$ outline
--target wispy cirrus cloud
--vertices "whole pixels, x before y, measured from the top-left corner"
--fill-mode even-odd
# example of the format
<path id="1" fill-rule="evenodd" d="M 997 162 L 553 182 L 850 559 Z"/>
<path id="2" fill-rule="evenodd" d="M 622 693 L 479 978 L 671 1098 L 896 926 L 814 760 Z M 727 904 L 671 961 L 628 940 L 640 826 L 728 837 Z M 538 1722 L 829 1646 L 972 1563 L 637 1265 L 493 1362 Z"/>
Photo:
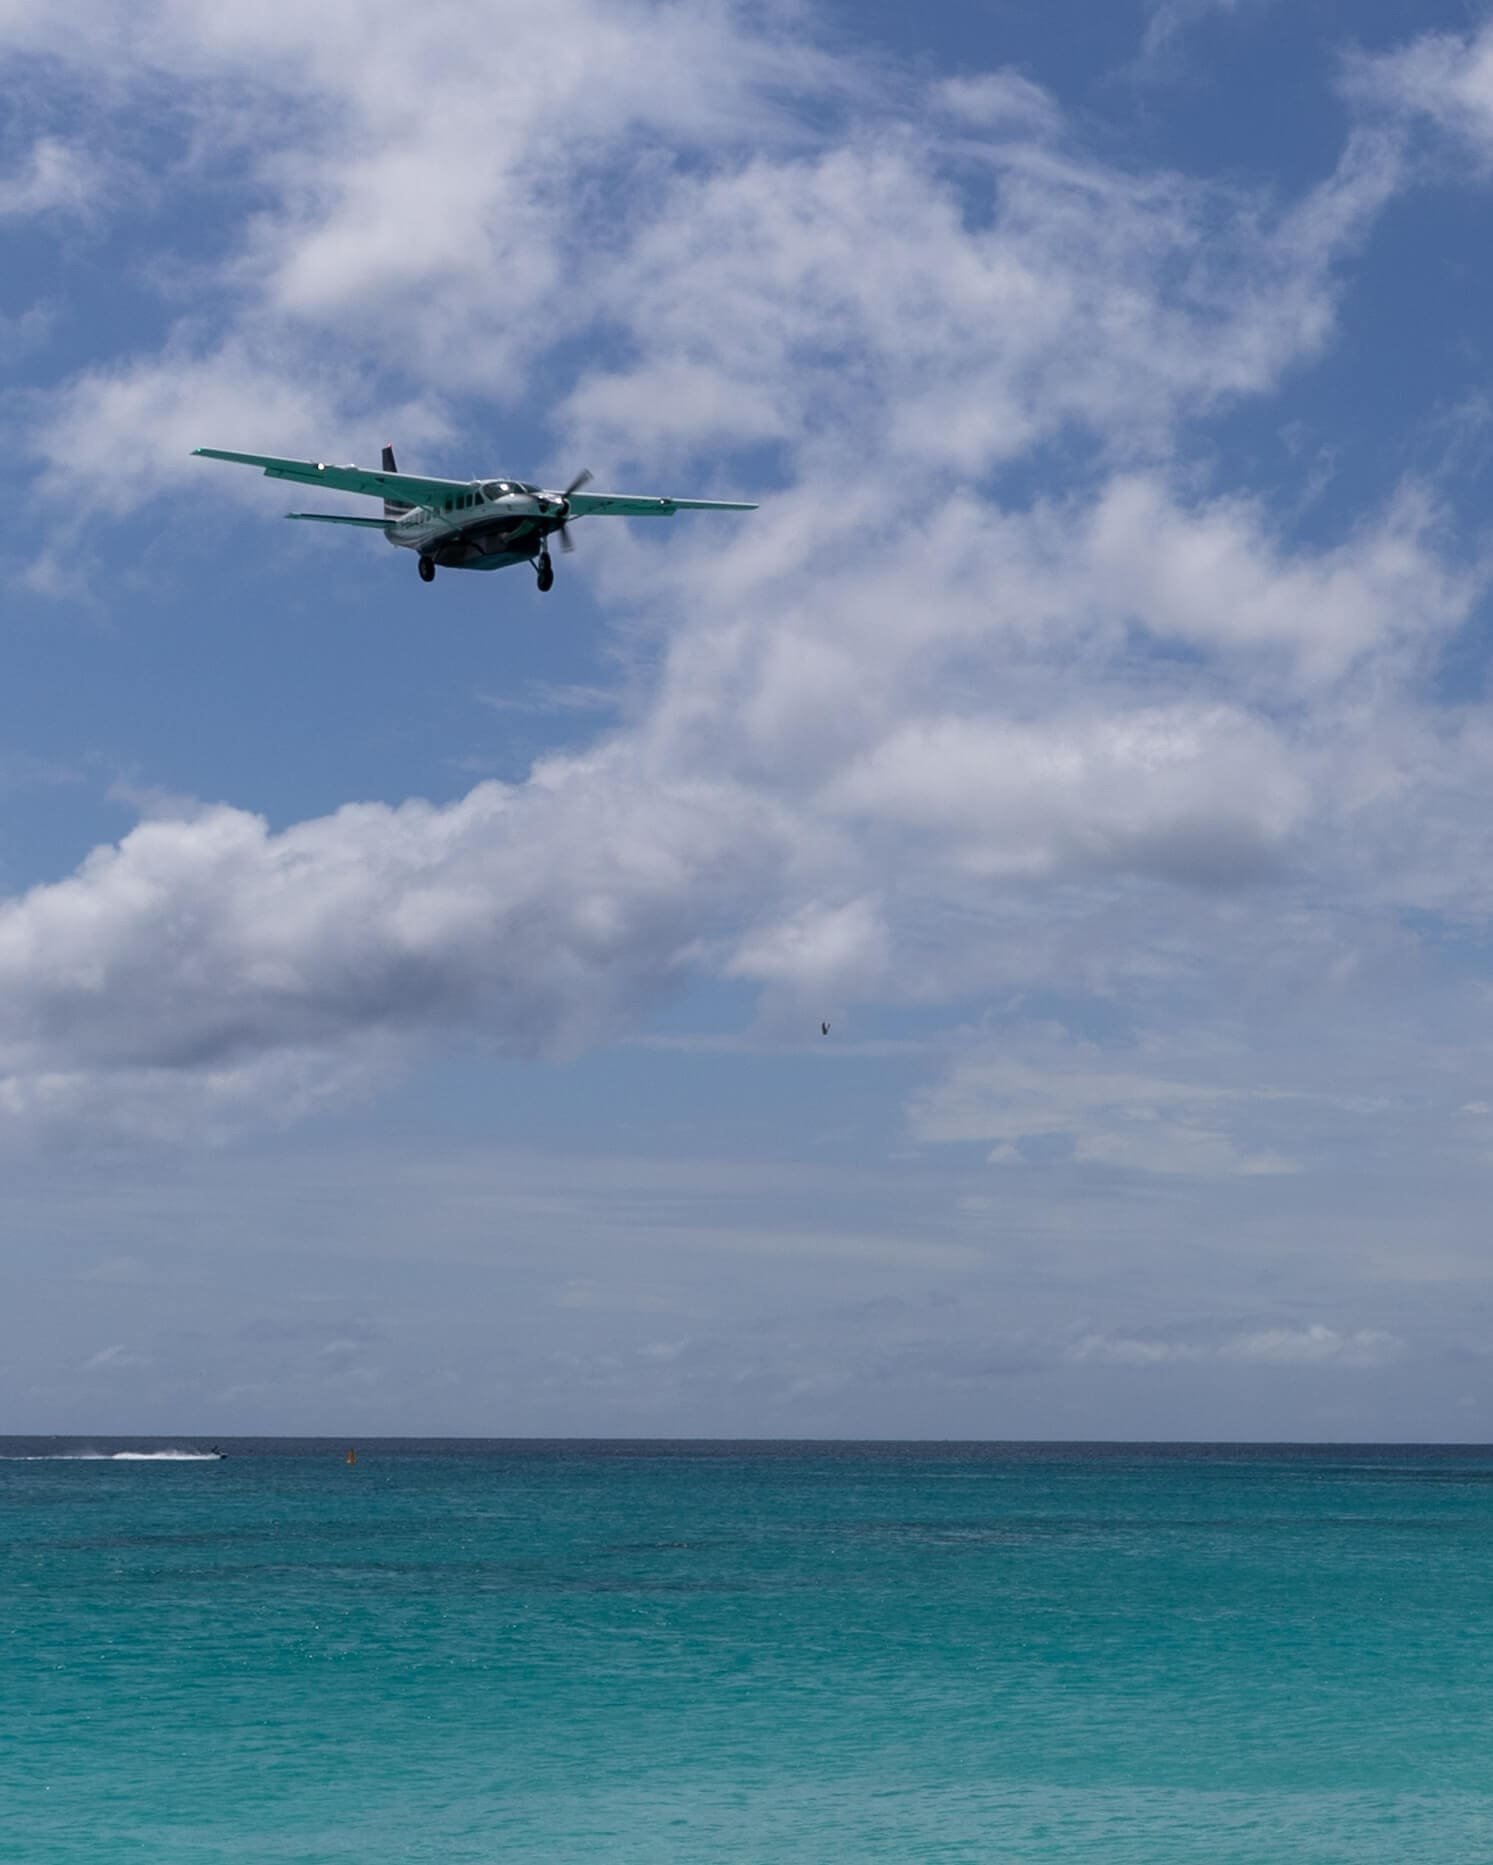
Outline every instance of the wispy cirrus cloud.
<path id="1" fill-rule="evenodd" d="M 7 170 L 0 168 L 0 222 L 53 214 L 74 215 L 90 214 L 102 207 L 109 190 L 108 171 L 84 145 L 54 136 L 39 137 L 22 158 Z"/>
<path id="2" fill-rule="evenodd" d="M 1385 1366 L 1401 1356 L 1405 1343 L 1385 1329 L 1363 1329 L 1340 1331 L 1319 1322 L 1299 1327 L 1277 1327 L 1235 1334 L 1205 1343 L 1178 1338 L 1091 1334 L 1076 1340 L 1067 1351 L 1071 1360 L 1123 1367 L 1174 1367 L 1210 1361 L 1286 1367 L 1321 1367 L 1353 1371 Z"/>
<path id="3" fill-rule="evenodd" d="M 1389 111 L 1413 124 L 1431 126 L 1453 142 L 1462 156 L 1473 155 L 1483 170 L 1493 158 L 1493 25 L 1485 22 L 1462 32 L 1429 32 L 1396 49 L 1376 54 L 1355 53 L 1347 58 L 1344 68 L 1347 93 L 1361 104 Z"/>
<path id="4" fill-rule="evenodd" d="M 1224 1178 L 1289 1173 L 1296 1168 L 1289 1157 L 1244 1139 L 1239 1129 L 1249 1127 L 1251 1091 L 1226 1088 L 1210 1078 L 1205 1064 L 1192 1078 L 1113 1067 L 1113 1059 L 1095 1046 L 1066 1042 L 1054 1032 L 1001 1042 L 1001 1056 L 973 1056 L 955 1063 L 940 1083 L 916 1098 L 909 1114 L 913 1138 L 931 1144 L 977 1143 L 989 1146 L 992 1163 L 1016 1164 L 1059 1148 L 1059 1156 L 1078 1164 L 1169 1176 Z"/>
<path id="5" fill-rule="evenodd" d="M 1263 10 L 1273 0 L 1148 0 L 1149 19 L 1143 42 L 1143 56 L 1151 60 L 1173 49 L 1177 41 L 1192 28 L 1210 19 L 1234 17 Z"/>

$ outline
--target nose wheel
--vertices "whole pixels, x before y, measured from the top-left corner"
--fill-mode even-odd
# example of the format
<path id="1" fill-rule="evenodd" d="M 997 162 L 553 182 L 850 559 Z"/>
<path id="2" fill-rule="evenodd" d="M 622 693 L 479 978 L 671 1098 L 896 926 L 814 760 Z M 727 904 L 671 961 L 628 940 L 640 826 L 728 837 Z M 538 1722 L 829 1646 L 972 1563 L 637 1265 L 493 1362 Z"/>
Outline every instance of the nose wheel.
<path id="1" fill-rule="evenodd" d="M 537 586 L 540 593 L 548 592 L 552 588 L 554 581 L 554 570 L 548 552 L 542 552 L 538 558 L 536 567 L 537 575 Z"/>
<path id="2" fill-rule="evenodd" d="M 423 582 L 429 583 L 434 580 L 436 567 L 432 558 L 423 555 L 418 558 L 418 574 Z"/>

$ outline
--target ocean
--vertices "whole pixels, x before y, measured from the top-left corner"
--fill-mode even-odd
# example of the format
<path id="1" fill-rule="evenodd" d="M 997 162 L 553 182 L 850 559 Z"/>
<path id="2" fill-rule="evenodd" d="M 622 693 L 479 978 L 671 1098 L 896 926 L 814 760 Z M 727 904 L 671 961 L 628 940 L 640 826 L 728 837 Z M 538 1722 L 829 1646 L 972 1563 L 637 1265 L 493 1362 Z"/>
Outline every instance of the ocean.
<path id="1" fill-rule="evenodd" d="M 3 1440 L 0 1449 L 0 1858 L 18 1865 L 223 1862 L 822 1861 L 1342 1862 L 1493 1861 L 1493 1449 L 1466 1447 L 397 1441 L 360 1443 L 350 1468 L 344 1441 L 224 1440 L 225 1461 L 111 1453 L 202 1449 L 191 1441 Z"/>

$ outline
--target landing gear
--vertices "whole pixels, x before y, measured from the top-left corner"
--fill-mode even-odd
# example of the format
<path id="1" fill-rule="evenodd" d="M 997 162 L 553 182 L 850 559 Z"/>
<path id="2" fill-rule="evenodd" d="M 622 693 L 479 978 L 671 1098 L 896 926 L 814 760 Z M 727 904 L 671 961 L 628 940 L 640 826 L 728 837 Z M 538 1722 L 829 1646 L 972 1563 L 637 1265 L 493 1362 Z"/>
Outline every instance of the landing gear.
<path id="1" fill-rule="evenodd" d="M 552 588 L 554 580 L 554 569 L 549 555 L 546 550 L 539 555 L 536 566 L 537 574 L 537 586 L 540 593 L 546 593 Z"/>
<path id="2" fill-rule="evenodd" d="M 430 556 L 421 555 L 418 560 L 418 574 L 423 582 L 429 583 L 434 580 L 436 568 L 434 560 Z"/>

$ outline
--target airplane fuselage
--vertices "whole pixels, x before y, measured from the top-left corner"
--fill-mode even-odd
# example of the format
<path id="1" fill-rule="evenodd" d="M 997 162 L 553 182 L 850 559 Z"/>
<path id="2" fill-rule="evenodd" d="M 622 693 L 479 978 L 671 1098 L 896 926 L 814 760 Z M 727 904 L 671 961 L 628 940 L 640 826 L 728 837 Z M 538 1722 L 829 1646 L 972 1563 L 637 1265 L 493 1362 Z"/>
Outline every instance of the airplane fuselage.
<path id="1" fill-rule="evenodd" d="M 414 550 L 441 567 L 481 570 L 494 570 L 537 559 L 546 549 L 548 536 L 560 525 L 552 497 L 545 497 L 539 489 L 513 480 L 474 481 L 437 504 L 415 506 L 389 517 L 384 533 L 391 545 Z"/>

